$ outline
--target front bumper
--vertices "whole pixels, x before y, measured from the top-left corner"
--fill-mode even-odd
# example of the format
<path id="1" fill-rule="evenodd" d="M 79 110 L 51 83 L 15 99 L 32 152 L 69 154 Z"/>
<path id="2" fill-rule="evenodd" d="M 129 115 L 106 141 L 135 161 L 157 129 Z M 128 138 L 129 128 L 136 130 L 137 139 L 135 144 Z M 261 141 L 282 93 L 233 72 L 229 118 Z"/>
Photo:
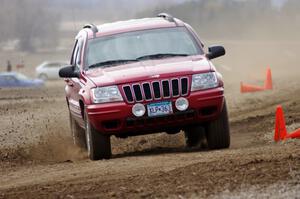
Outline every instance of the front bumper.
<path id="1" fill-rule="evenodd" d="M 94 128 L 101 132 L 101 133 L 114 135 L 121 134 L 130 134 L 134 135 L 166 131 L 173 129 L 181 129 L 187 126 L 214 120 L 218 117 L 222 109 L 224 101 L 224 89 L 221 87 L 207 90 L 191 92 L 190 95 L 186 97 L 189 102 L 189 106 L 188 110 L 182 112 L 178 111 L 174 105 L 176 98 L 172 99 L 168 99 L 168 101 L 172 101 L 173 109 L 174 113 L 169 115 L 156 117 L 147 117 L 147 111 L 144 117 L 135 117 L 132 113 L 132 108 L 134 104 L 129 104 L 125 102 L 121 102 L 102 104 L 98 104 L 88 105 L 86 108 L 89 119 Z M 145 107 L 149 103 L 154 103 L 152 102 L 144 102 Z"/>

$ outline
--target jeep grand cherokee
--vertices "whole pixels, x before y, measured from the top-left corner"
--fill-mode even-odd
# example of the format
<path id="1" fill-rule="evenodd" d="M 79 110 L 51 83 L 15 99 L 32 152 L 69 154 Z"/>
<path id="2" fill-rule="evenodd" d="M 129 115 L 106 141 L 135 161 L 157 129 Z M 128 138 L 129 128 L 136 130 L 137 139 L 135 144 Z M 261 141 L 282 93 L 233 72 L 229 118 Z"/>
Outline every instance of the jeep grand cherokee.
<path id="1" fill-rule="evenodd" d="M 206 54 L 203 44 L 192 27 L 178 19 L 166 14 L 160 14 L 156 17 L 117 22 L 98 26 L 91 24 L 85 25 L 76 37 L 70 64 L 59 71 L 59 76 L 65 78 L 66 85 L 65 89 L 67 103 L 69 110 L 71 128 L 74 143 L 87 149 L 90 160 L 106 159 L 111 157 L 111 148 L 110 137 L 113 135 L 121 138 L 152 133 L 165 132 L 171 134 L 184 130 L 187 147 L 193 147 L 204 141 L 209 149 L 217 149 L 228 148 L 230 144 L 230 134 L 222 77 L 210 60 L 225 54 L 225 49 L 221 46 L 210 46 Z"/>

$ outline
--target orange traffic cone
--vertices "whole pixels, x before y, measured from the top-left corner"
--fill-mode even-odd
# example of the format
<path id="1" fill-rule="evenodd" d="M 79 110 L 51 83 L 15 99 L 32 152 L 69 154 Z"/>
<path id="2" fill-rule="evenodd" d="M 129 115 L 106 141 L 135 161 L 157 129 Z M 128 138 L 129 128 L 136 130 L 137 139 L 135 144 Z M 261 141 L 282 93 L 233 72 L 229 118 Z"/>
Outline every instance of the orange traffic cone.
<path id="1" fill-rule="evenodd" d="M 292 138 L 292 139 L 296 138 L 300 139 L 300 129 L 297 130 L 289 134 L 286 129 L 286 125 L 284 115 L 283 110 L 281 105 L 278 105 L 276 111 L 275 128 L 274 141 L 277 142 L 281 140 L 286 140 L 284 139 Z"/>
<path id="2" fill-rule="evenodd" d="M 269 68 L 267 68 L 267 71 L 265 83 L 265 89 L 268 90 L 272 90 L 273 88 L 272 78 L 271 69 Z"/>
<path id="3" fill-rule="evenodd" d="M 242 93 L 255 92 L 267 90 L 272 90 L 273 88 L 272 78 L 271 69 L 269 68 L 267 68 L 267 70 L 265 84 L 263 87 L 259 86 L 251 85 L 247 84 L 243 84 L 243 82 L 241 82 L 240 92 Z"/>
<path id="4" fill-rule="evenodd" d="M 243 84 L 245 83 L 241 82 L 240 91 L 241 93 L 256 92 L 260 91 L 264 91 L 265 89 L 266 88 L 258 86 L 247 84 Z"/>
<path id="5" fill-rule="evenodd" d="M 282 140 L 286 139 L 287 133 L 285 121 L 283 110 L 281 105 L 278 105 L 276 111 L 275 128 L 274 141 L 277 142 L 281 140 Z"/>
<path id="6" fill-rule="evenodd" d="M 300 139 L 300 129 L 297 130 L 292 133 L 288 135 L 287 134 L 287 138 L 292 138 L 292 139 L 296 138 Z"/>

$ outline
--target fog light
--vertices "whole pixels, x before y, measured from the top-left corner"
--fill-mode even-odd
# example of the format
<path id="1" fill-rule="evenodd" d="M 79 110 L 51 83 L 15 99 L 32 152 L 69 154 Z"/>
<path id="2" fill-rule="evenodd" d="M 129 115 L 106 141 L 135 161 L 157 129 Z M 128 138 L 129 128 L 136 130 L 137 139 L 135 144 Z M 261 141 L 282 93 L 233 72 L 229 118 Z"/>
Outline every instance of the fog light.
<path id="1" fill-rule="evenodd" d="M 140 117 L 144 115 L 146 111 L 145 106 L 143 104 L 137 103 L 139 104 L 135 104 L 132 108 L 132 112 L 136 117 Z"/>
<path id="2" fill-rule="evenodd" d="M 182 97 L 180 98 L 178 98 L 175 103 L 176 108 L 180 111 L 184 111 L 187 110 L 188 106 L 189 108 L 189 103 L 187 99 Z"/>

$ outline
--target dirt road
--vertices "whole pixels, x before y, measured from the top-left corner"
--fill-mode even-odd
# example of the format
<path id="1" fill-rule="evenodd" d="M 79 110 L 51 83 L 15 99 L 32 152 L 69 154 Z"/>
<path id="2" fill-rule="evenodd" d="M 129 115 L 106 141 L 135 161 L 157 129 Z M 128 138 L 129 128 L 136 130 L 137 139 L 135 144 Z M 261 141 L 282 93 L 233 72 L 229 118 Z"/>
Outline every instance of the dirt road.
<path id="1" fill-rule="evenodd" d="M 287 84 L 286 81 L 280 81 L 273 91 L 261 93 L 242 95 L 235 89 L 228 88 L 227 99 L 230 109 L 232 144 L 230 149 L 217 151 L 189 150 L 184 148 L 184 139 L 182 133 L 172 136 L 163 134 L 135 137 L 124 140 L 113 138 L 112 142 L 113 150 L 113 159 L 93 162 L 88 160 L 85 153 L 73 146 L 69 134 L 68 112 L 64 100 L 63 82 L 53 82 L 48 84 L 46 88 L 37 90 L 28 89 L 0 90 L 0 113 L 1 117 L 0 126 L 0 198 L 201 198 L 205 197 L 216 198 L 296 198 L 300 196 L 300 140 L 291 140 L 281 144 L 274 144 L 272 140 L 274 124 L 275 105 L 282 104 L 286 113 L 286 118 L 289 130 L 300 128 L 300 94 L 299 81 Z"/>

